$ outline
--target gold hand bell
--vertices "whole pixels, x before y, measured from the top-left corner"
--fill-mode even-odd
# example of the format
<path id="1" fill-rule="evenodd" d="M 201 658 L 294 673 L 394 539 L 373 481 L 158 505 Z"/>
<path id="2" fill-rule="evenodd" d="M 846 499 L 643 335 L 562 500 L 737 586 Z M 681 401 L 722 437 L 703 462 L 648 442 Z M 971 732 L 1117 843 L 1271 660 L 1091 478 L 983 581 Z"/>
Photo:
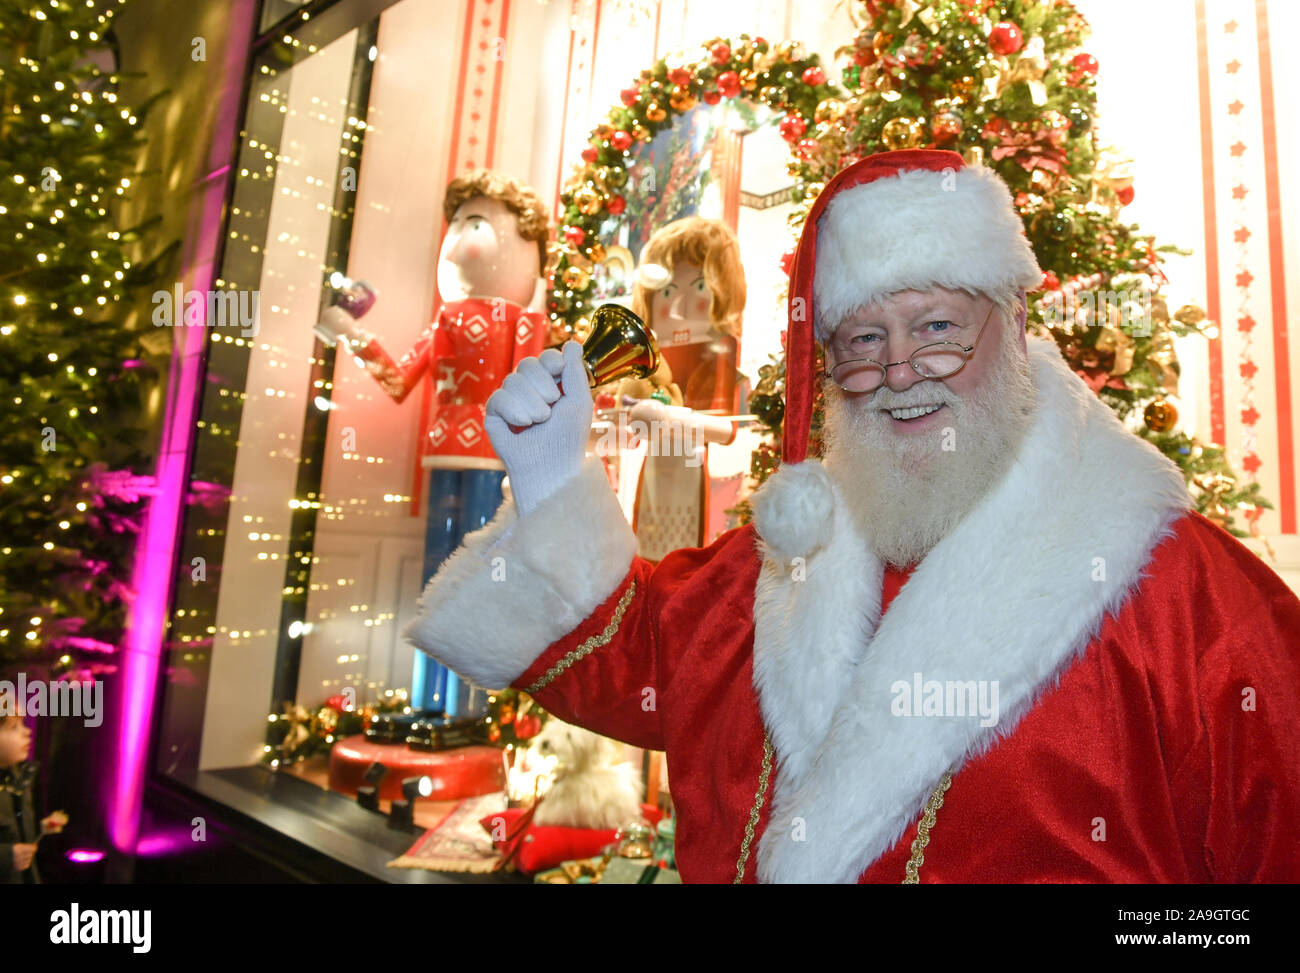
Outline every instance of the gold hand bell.
<path id="1" fill-rule="evenodd" d="M 646 378 L 655 373 L 659 365 L 659 351 L 656 340 L 636 314 L 619 304 L 607 303 L 600 306 L 592 316 L 592 331 L 583 343 L 582 358 L 587 371 L 590 387 L 595 388 L 627 377 Z"/>
<path id="2" fill-rule="evenodd" d="M 646 378 L 655 373 L 659 366 L 659 350 L 656 340 L 636 314 L 619 304 L 607 303 L 598 307 L 592 316 L 592 329 L 582 346 L 582 357 L 590 387 L 595 388 L 627 377 Z M 517 433 L 526 428 L 508 424 L 511 431 Z M 557 380 L 557 386 L 563 395 L 563 383 Z"/>

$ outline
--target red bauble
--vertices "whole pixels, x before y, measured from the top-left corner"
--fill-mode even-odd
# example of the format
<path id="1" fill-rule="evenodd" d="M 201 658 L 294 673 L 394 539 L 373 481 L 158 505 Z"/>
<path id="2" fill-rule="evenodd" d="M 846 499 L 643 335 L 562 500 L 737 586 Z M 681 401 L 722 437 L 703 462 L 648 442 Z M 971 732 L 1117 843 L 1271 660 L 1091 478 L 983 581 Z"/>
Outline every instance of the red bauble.
<path id="1" fill-rule="evenodd" d="M 541 730 L 541 722 L 538 717 L 530 713 L 516 717 L 515 723 L 515 734 L 518 739 L 523 740 L 529 739 L 534 736 Z"/>
<path id="2" fill-rule="evenodd" d="M 788 276 L 791 272 L 792 267 L 796 251 L 796 247 L 791 247 L 784 252 L 780 259 L 780 265 L 783 272 Z"/>
<path id="3" fill-rule="evenodd" d="M 340 713 L 344 712 L 346 707 L 346 702 L 342 693 L 328 698 L 325 705 L 335 710 Z"/>
<path id="4" fill-rule="evenodd" d="M 816 86 L 824 84 L 826 80 L 826 75 L 822 68 L 817 66 L 813 66 L 804 70 L 802 74 L 802 81 L 809 86 Z"/>
<path id="5" fill-rule="evenodd" d="M 608 201 L 606 205 L 607 212 L 615 216 L 621 215 L 626 210 L 626 198 L 621 195 L 614 195 Z"/>
<path id="6" fill-rule="evenodd" d="M 1052 291 L 1060 289 L 1060 283 L 1058 277 L 1051 271 L 1044 271 L 1042 281 L 1039 288 L 1041 290 Z"/>
<path id="7" fill-rule="evenodd" d="M 1078 70 L 1094 76 L 1098 73 L 1099 67 L 1098 63 L 1095 57 L 1085 52 L 1081 52 L 1073 57 L 1070 62 L 1073 67 Z"/>
<path id="8" fill-rule="evenodd" d="M 620 98 L 624 105 L 628 107 L 634 106 L 640 96 L 640 89 L 637 87 L 631 87 L 620 90 Z"/>
<path id="9" fill-rule="evenodd" d="M 676 68 L 668 71 L 668 78 L 671 83 L 680 87 L 686 87 L 691 83 L 692 79 L 691 72 L 685 68 Z"/>
<path id="10" fill-rule="evenodd" d="M 1002 21 L 995 25 L 989 35 L 988 41 L 990 49 L 995 53 L 1004 56 L 1013 54 L 1022 48 L 1024 40 L 1023 35 L 1018 25 L 1009 21 Z"/>
<path id="11" fill-rule="evenodd" d="M 585 240 L 586 234 L 580 227 L 570 226 L 563 227 L 563 235 L 567 243 L 573 246 L 581 246 Z"/>
<path id="12" fill-rule="evenodd" d="M 716 80 L 719 92 L 724 96 L 729 98 L 736 97 L 740 92 L 741 88 L 738 74 L 734 71 L 727 71 L 719 75 Z"/>
<path id="13" fill-rule="evenodd" d="M 711 56 L 714 63 L 720 65 L 727 63 L 731 56 L 731 50 L 728 44 L 724 42 L 719 42 L 712 47 L 711 52 Z"/>
<path id="14" fill-rule="evenodd" d="M 820 151 L 821 145 L 815 138 L 805 138 L 798 142 L 797 149 L 800 156 L 805 159 L 810 159 Z"/>
<path id="15" fill-rule="evenodd" d="M 779 122 L 778 129 L 784 140 L 792 143 L 801 138 L 806 130 L 806 123 L 800 115 L 787 115 Z"/>
<path id="16" fill-rule="evenodd" d="M 701 100 L 705 103 L 711 106 L 719 103 L 722 96 L 720 92 L 716 90 L 712 90 L 702 93 Z"/>
<path id="17" fill-rule="evenodd" d="M 581 157 L 585 163 L 595 163 L 598 157 L 599 149 L 595 146 L 588 146 L 582 150 Z"/>
<path id="18" fill-rule="evenodd" d="M 608 392 L 599 392 L 595 397 L 593 402 L 594 408 L 598 410 L 605 409 L 611 409 L 615 407 L 617 403 L 615 396 Z"/>
<path id="19" fill-rule="evenodd" d="M 1128 206 L 1133 200 L 1136 192 L 1132 186 L 1128 186 L 1117 191 L 1116 195 L 1121 205 Z"/>
<path id="20" fill-rule="evenodd" d="M 609 138 L 610 145 L 617 151 L 626 151 L 633 143 L 633 136 L 623 130 L 616 130 Z"/>

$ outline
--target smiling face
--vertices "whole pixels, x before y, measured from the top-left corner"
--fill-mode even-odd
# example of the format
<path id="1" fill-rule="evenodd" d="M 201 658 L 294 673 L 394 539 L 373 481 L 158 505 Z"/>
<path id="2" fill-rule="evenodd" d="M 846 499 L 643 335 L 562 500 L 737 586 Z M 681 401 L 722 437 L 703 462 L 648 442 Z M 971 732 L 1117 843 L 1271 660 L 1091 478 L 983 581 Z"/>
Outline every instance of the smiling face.
<path id="1" fill-rule="evenodd" d="M 825 467 L 840 487 L 850 513 L 878 555 L 901 568 L 915 563 L 952 531 L 1007 471 L 1033 418 L 1037 395 L 1012 321 L 987 297 L 935 290 L 900 292 L 852 316 L 835 331 L 827 348 L 827 366 L 854 359 L 873 358 L 889 365 L 883 384 L 873 392 L 845 392 L 832 382 L 825 382 Z M 908 356 L 927 343 L 951 340 L 975 348 L 960 371 L 943 379 L 923 378 L 908 364 Z"/>
<path id="2" fill-rule="evenodd" d="M 485 196 L 475 196 L 459 206 L 450 221 L 441 246 L 438 274 L 438 286 L 443 300 L 452 301 L 471 297 L 500 298 L 525 307 L 531 299 L 538 279 L 538 251 L 536 242 L 526 240 L 520 235 L 518 217 L 500 200 Z"/>
<path id="3" fill-rule="evenodd" d="M 881 387 L 873 392 L 844 394 L 890 417 L 889 427 L 898 435 L 914 435 L 948 422 L 955 400 L 972 397 L 983 385 L 998 354 L 998 342 L 985 337 L 995 326 L 1007 324 L 997 321 L 997 306 L 991 298 L 943 289 L 901 291 L 850 315 L 835 331 L 826 351 L 828 369 L 842 362 L 869 358 L 887 365 Z M 909 358 L 920 348 L 943 341 L 973 349 L 958 372 L 943 379 L 925 378 L 909 363 Z"/>
<path id="4" fill-rule="evenodd" d="M 660 345 L 686 344 L 709 340 L 712 329 L 711 309 L 712 294 L 703 270 L 698 264 L 683 260 L 676 263 L 669 282 L 654 292 L 650 299 L 650 324 Z"/>

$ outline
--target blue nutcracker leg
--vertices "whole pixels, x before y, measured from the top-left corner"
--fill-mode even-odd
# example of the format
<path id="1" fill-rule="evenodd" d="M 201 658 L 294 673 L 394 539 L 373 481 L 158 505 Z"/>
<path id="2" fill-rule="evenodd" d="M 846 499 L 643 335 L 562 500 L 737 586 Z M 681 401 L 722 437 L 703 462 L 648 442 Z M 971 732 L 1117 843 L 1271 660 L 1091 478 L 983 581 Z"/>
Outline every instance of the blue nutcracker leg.
<path id="1" fill-rule="evenodd" d="M 465 470 L 461 476 L 460 537 L 486 526 L 496 513 L 502 501 L 501 484 L 505 476 L 504 472 L 489 470 Z M 453 673 L 449 673 L 447 686 L 448 716 L 480 716 L 487 712 L 486 694 L 461 680 Z"/>
<path id="2" fill-rule="evenodd" d="M 433 576 L 446 558 L 459 547 L 465 535 L 483 526 L 492 518 L 500 504 L 503 472 L 487 470 L 451 470 L 434 468 L 430 471 L 428 512 L 423 577 L 424 585 Z M 412 683 L 412 706 L 452 715 L 479 715 L 487 710 L 483 692 L 474 691 L 446 668 L 424 654 L 416 652 Z"/>
<path id="3" fill-rule="evenodd" d="M 430 469 L 428 488 L 428 508 L 421 590 L 427 584 L 443 562 L 459 545 L 461 534 L 459 513 L 462 470 Z M 413 708 L 443 712 L 446 708 L 449 669 L 418 650 L 415 655 L 412 683 L 411 704 Z"/>

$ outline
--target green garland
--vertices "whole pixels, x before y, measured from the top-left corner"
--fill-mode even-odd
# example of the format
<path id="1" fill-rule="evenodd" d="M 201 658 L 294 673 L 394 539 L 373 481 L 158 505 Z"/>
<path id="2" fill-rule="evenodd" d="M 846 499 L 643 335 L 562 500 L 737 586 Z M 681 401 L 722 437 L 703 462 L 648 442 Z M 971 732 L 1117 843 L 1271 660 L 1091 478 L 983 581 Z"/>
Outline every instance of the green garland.
<path id="1" fill-rule="evenodd" d="M 817 105 L 840 94 L 838 88 L 827 81 L 817 54 L 806 55 L 799 44 L 789 41 L 773 45 L 762 38 L 742 34 L 736 39 L 715 38 L 703 44 L 697 57 L 661 58 L 622 93 L 622 105 L 612 108 L 606 122 L 593 129 L 581 162 L 560 194 L 565 210 L 552 251 L 557 260 L 547 285 L 552 343 L 586 335 L 594 301 L 593 268 L 606 257 L 599 233 L 606 220 L 624 213 L 633 146 L 671 127 L 700 101 L 714 105 L 725 99 L 758 102 L 785 113 L 780 130 L 796 151 L 809 149 L 802 137 L 816 122 Z M 817 195 L 811 178 L 796 175 L 800 199 Z"/>

